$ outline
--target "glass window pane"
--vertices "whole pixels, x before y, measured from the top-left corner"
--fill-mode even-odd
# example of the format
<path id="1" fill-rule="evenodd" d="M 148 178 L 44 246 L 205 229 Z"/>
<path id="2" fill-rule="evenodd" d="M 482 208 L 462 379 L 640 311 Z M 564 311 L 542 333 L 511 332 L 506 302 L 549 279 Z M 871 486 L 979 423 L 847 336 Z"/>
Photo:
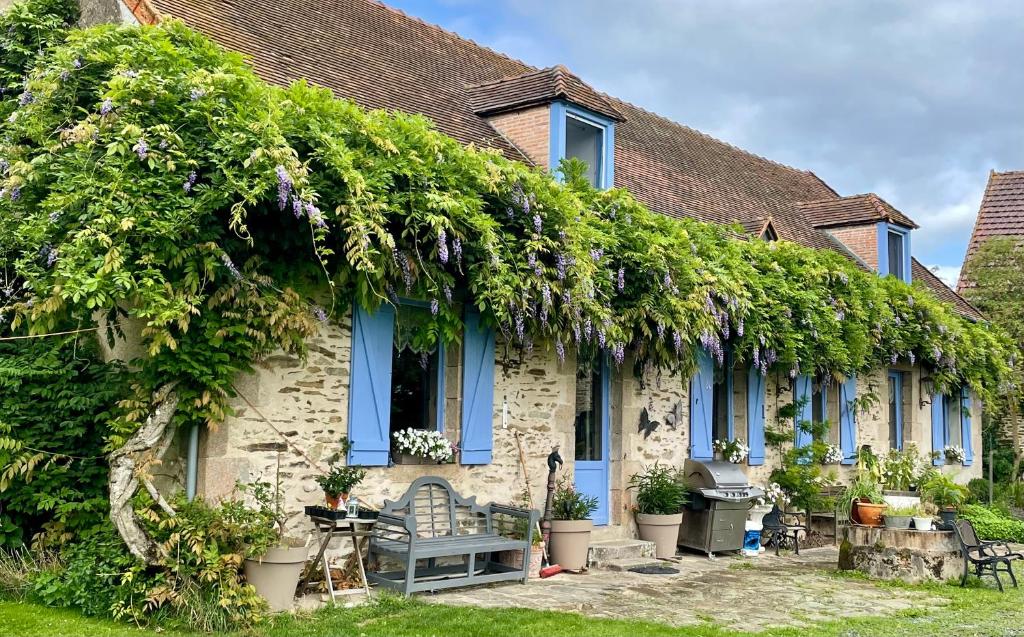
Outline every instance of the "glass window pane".
<path id="1" fill-rule="evenodd" d="M 602 392 L 601 376 L 598 363 L 594 369 L 578 372 L 576 385 L 575 460 L 594 461 L 603 459 Z"/>
<path id="2" fill-rule="evenodd" d="M 567 158 L 577 158 L 587 164 L 586 178 L 593 186 L 600 186 L 599 181 L 603 148 L 603 130 L 571 116 L 566 116 L 566 141 L 565 154 Z"/>
<path id="3" fill-rule="evenodd" d="M 944 396 L 945 410 L 945 436 L 947 445 L 956 446 L 962 446 L 961 413 L 961 408 L 959 396 Z"/>
<path id="4" fill-rule="evenodd" d="M 714 440 L 727 440 L 730 438 L 729 433 L 729 401 L 732 399 L 728 392 L 728 385 L 726 381 L 724 373 L 716 373 L 713 390 L 712 416 L 713 430 L 712 435 Z"/>
<path id="5" fill-rule="evenodd" d="M 888 235 L 888 251 L 889 273 L 901 279 L 904 279 L 904 253 L 903 248 L 904 242 L 904 238 L 901 234 L 890 232 Z"/>
<path id="6" fill-rule="evenodd" d="M 900 384 L 896 375 L 890 375 L 888 379 L 889 397 L 889 438 L 890 448 L 896 449 L 900 447 L 898 422 L 899 410 L 898 406 L 901 400 L 900 391 Z"/>
<path id="7" fill-rule="evenodd" d="M 418 429 L 436 429 L 438 363 L 438 357 L 436 352 L 421 354 L 406 348 L 401 349 L 393 348 L 390 429 L 391 433 L 410 427 Z"/>

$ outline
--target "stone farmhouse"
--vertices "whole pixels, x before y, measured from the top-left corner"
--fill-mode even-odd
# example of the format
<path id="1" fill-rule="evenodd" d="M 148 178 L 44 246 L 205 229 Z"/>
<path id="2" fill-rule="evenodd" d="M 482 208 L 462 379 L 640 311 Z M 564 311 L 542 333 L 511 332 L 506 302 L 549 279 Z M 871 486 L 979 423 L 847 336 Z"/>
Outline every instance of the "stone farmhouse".
<path id="1" fill-rule="evenodd" d="M 303 505 L 322 502 L 313 462 L 322 464 L 350 440 L 349 463 L 368 466 L 368 476 L 356 495 L 374 505 L 401 495 L 416 476 L 443 475 L 460 491 L 486 501 L 518 501 L 529 487 L 533 507 L 542 508 L 547 454 L 557 445 L 566 461 L 562 473 L 599 500 L 597 540 L 633 536 L 628 477 L 655 461 L 681 466 L 685 458 L 711 459 L 714 439 L 737 438 L 751 447 L 744 469 L 753 483 L 763 484 L 779 460 L 765 441 L 765 427 L 795 426 L 778 422 L 779 407 L 803 401 L 801 420 L 831 422 L 830 439 L 842 452 L 839 477 L 850 478 L 857 450 L 864 444 L 881 453 L 913 443 L 925 454 L 955 444 L 966 449 L 964 466 L 933 460 L 962 482 L 981 475 L 981 404 L 971 393 L 933 394 L 928 370 L 905 360 L 844 381 L 753 370 L 703 357 L 692 379 L 653 372 L 637 379 L 630 365 L 603 365 L 579 373 L 572 359 L 560 365 L 554 353 L 539 348 L 521 360 L 509 360 L 496 336 L 467 324 L 463 339 L 435 352 L 425 367 L 403 350 L 401 325 L 424 309 L 415 302 L 369 314 L 360 309 L 338 318 L 313 341 L 307 362 L 283 355 L 269 357 L 255 375 L 238 381 L 237 413 L 215 431 L 202 431 L 194 461 L 198 493 L 211 498 L 230 492 L 236 480 L 271 479 L 280 460 L 288 504 L 298 526 Z M 911 256 L 916 222 L 874 194 L 841 195 L 815 174 L 765 159 L 594 89 L 564 67 L 536 68 L 371 0 L 244 2 L 236 0 L 84 0 L 82 21 L 154 21 L 173 15 L 228 48 L 245 53 L 265 81 L 283 84 L 303 78 L 363 106 L 422 114 L 459 142 L 498 149 L 508 157 L 547 169 L 569 156 L 585 160 L 595 186 L 627 188 L 648 207 L 660 214 L 742 226 L 751 240 L 786 240 L 842 253 L 870 270 L 922 284 L 974 321 L 981 314 Z M 407 427 L 439 430 L 461 450 L 453 464 L 404 464 L 389 451 L 392 432 Z M 851 401 L 870 394 L 878 399 L 867 411 L 851 409 Z"/>

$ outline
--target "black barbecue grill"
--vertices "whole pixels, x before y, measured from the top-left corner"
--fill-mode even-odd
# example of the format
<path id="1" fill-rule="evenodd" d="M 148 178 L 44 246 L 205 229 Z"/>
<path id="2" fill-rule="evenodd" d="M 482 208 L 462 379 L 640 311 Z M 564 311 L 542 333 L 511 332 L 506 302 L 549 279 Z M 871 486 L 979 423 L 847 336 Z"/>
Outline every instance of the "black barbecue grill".
<path id="1" fill-rule="evenodd" d="M 683 473 L 690 492 L 678 538 L 679 545 L 707 553 L 710 558 L 717 551 L 740 550 L 743 545 L 746 517 L 752 501 L 764 494 L 763 490 L 749 484 L 745 475 L 738 465 L 721 461 L 700 461 L 688 459 L 684 462 Z"/>

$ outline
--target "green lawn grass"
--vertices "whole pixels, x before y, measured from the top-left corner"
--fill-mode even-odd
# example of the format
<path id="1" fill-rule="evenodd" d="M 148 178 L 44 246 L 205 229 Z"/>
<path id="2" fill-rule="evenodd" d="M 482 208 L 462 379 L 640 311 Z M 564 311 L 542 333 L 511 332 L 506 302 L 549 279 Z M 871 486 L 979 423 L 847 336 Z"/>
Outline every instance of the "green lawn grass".
<path id="1" fill-rule="evenodd" d="M 392 635 L 399 636 L 447 636 L 502 635 L 532 637 L 551 635 L 558 637 L 629 635 L 633 637 L 661 636 L 738 637 L 746 634 L 727 630 L 712 624 L 678 628 L 653 623 L 594 619 L 570 613 L 544 612 L 521 609 L 484 609 L 445 606 L 381 595 L 371 604 L 348 609 L 335 608 L 294 616 L 281 616 L 254 632 L 257 637 L 323 637 Z M 991 588 L 975 587 L 964 589 L 944 584 L 930 584 L 912 587 L 949 600 L 948 606 L 933 610 L 913 610 L 889 617 L 876 617 L 820 623 L 799 628 L 775 629 L 758 634 L 764 637 L 795 637 L 805 635 L 844 637 L 893 637 L 909 635 L 942 635 L 946 637 L 1024 635 L 1024 589 L 1009 589 L 1004 595 Z M 83 617 L 74 611 L 48 608 L 24 602 L 0 601 L 0 635 L 18 635 L 22 637 L 144 635 L 183 636 L 189 634 L 166 629 L 160 633 L 106 620 Z M 900 589 L 902 584 L 878 583 Z M 752 605 L 766 600 L 751 600 Z"/>

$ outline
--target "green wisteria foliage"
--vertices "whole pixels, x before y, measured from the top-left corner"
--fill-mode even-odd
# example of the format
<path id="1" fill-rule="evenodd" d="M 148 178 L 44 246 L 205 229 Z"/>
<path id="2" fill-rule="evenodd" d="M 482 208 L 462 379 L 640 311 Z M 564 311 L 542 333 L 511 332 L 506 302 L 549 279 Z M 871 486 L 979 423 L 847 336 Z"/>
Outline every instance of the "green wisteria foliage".
<path id="1" fill-rule="evenodd" d="M 923 287 L 868 273 L 843 256 L 782 241 L 743 240 L 737 229 L 653 214 L 623 189 L 596 191 L 579 178 L 580 165 L 563 165 L 564 181 L 490 151 L 460 145 L 419 116 L 366 110 L 302 82 L 280 89 L 258 79 L 240 55 L 228 52 L 171 19 L 153 27 L 108 26 L 63 32 L 63 41 L 48 44 L 0 103 L 0 255 L 6 264 L 6 292 L 0 295 L 0 317 L 10 329 L 36 334 L 93 323 L 103 314 L 115 325 L 128 317 L 142 321 L 146 355 L 137 362 L 139 401 L 124 423 L 125 432 L 145 411 L 145 396 L 159 384 L 175 379 L 186 394 L 181 419 L 217 421 L 226 414 L 232 376 L 277 347 L 300 352 L 323 321 L 344 315 L 354 300 L 369 310 L 406 296 L 430 302 L 432 314 L 413 338 L 420 348 L 460 338 L 463 308 L 471 303 L 501 335 L 507 351 L 547 348 L 561 360 L 575 352 L 586 359 L 603 349 L 620 365 L 629 354 L 637 372 L 656 367 L 688 374 L 699 346 L 721 358 L 730 349 L 738 362 L 790 373 L 850 374 L 899 360 L 927 364 L 939 386 L 966 383 L 984 393 L 995 389 L 1008 370 L 1003 340 L 987 325 L 967 322 Z"/>

